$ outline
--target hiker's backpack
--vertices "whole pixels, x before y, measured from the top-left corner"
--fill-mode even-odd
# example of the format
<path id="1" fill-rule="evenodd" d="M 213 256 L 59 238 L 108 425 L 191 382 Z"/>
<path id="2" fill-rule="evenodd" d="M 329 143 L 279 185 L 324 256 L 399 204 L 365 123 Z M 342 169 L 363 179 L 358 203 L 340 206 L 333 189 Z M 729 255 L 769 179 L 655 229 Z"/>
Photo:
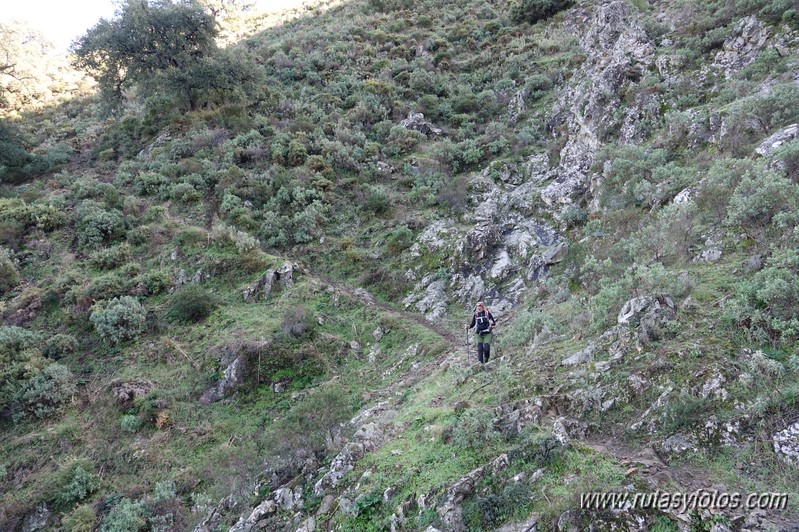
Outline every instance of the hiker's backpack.
<path id="1" fill-rule="evenodd" d="M 475 312 L 474 316 L 475 322 L 475 327 L 476 333 L 481 334 L 489 331 L 490 327 L 490 311 L 487 309 L 481 313 Z"/>

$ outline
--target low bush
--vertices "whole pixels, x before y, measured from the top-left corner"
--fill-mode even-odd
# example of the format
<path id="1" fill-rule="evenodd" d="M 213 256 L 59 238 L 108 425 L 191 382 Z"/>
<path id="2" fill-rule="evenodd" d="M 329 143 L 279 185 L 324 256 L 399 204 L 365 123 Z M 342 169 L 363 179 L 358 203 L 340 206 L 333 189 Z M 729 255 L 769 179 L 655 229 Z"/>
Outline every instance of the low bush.
<path id="1" fill-rule="evenodd" d="M 140 303 L 134 298 L 130 296 L 124 296 L 119 298 L 115 298 L 108 302 L 96 304 L 91 315 L 90 319 L 99 335 L 106 341 L 112 344 L 117 344 L 124 341 L 137 338 L 144 330 L 145 326 L 146 312 Z"/>
<path id="2" fill-rule="evenodd" d="M 11 258 L 10 253 L 0 248 L 0 296 L 3 296 L 7 292 L 19 285 L 21 281 L 21 277 L 14 263 Z"/>
<path id="3" fill-rule="evenodd" d="M 78 350 L 78 343 L 75 337 L 69 334 L 57 334 L 47 340 L 43 353 L 43 355 L 49 359 L 56 360 L 68 355 L 73 354 Z"/>
<path id="4" fill-rule="evenodd" d="M 134 532 L 143 528 L 146 524 L 146 510 L 144 502 L 134 502 L 127 498 L 123 498 L 112 508 L 103 520 L 100 527 L 100 532 Z"/>
<path id="5" fill-rule="evenodd" d="M 136 432 L 140 429 L 142 425 L 142 421 L 140 417 L 136 415 L 127 414 L 123 415 L 120 421 L 120 427 L 123 431 L 132 433 Z"/>
<path id="6" fill-rule="evenodd" d="M 526 22 L 533 24 L 541 20 L 545 20 L 559 12 L 566 9 L 572 5 L 572 0 L 517 0 L 511 5 L 510 12 L 510 16 L 513 21 L 518 22 Z"/>
<path id="7" fill-rule="evenodd" d="M 750 278 L 743 279 L 737 286 L 738 295 L 729 307 L 728 316 L 733 322 L 744 327 L 753 342 L 763 344 L 789 345 L 799 339 L 799 285 L 796 281 L 799 270 L 799 252 L 795 249 L 777 250 L 768 260 L 765 267 Z"/>
<path id="8" fill-rule="evenodd" d="M 114 210 L 107 210 L 92 200 L 85 200 L 78 209 L 78 219 L 77 228 L 78 242 L 81 247 L 88 249 L 96 249 L 113 242 L 124 234 L 124 224 L 121 212 Z"/>
<path id="9" fill-rule="evenodd" d="M 99 485 L 99 476 L 91 472 L 93 468 L 90 463 L 84 460 L 74 460 L 64 465 L 59 472 L 59 476 L 56 499 L 56 502 L 63 507 L 68 507 L 76 502 L 84 500 L 98 489 Z"/>
<path id="10" fill-rule="evenodd" d="M 76 393 L 76 389 L 72 373 L 66 367 L 56 362 L 47 366 L 37 375 L 27 382 L 20 395 L 20 401 L 23 411 L 17 414 L 19 416 L 27 414 L 39 418 L 47 417 L 55 412 Z"/>
<path id="11" fill-rule="evenodd" d="M 130 260 L 131 252 L 131 247 L 126 243 L 124 243 L 107 249 L 99 250 L 92 254 L 89 260 L 90 265 L 95 268 L 103 270 L 108 270 L 116 268 L 124 264 Z"/>
<path id="12" fill-rule="evenodd" d="M 200 286 L 193 284 L 189 284 L 177 290 L 171 298 L 171 308 L 169 312 L 169 317 L 177 321 L 187 323 L 195 323 L 203 320 L 210 315 L 213 310 L 218 306 L 217 298 L 207 290 Z"/>
<path id="13" fill-rule="evenodd" d="M 452 442 L 456 447 L 461 448 L 468 449 L 475 452 L 481 452 L 492 443 L 498 441 L 499 435 L 494 429 L 492 420 L 493 416 L 489 411 L 478 409 L 470 409 L 462 413 L 453 428 L 452 435 Z"/>
<path id="14" fill-rule="evenodd" d="M 67 514 L 62 520 L 62 524 L 65 530 L 72 532 L 89 532 L 93 531 L 97 523 L 97 516 L 91 505 L 85 504 L 76 507 L 73 511 Z"/>
<path id="15" fill-rule="evenodd" d="M 315 329 L 316 323 L 313 318 L 313 315 L 300 306 L 296 306 L 287 310 L 284 314 L 281 326 L 281 330 L 285 335 L 296 338 L 301 338 L 312 335 Z"/>

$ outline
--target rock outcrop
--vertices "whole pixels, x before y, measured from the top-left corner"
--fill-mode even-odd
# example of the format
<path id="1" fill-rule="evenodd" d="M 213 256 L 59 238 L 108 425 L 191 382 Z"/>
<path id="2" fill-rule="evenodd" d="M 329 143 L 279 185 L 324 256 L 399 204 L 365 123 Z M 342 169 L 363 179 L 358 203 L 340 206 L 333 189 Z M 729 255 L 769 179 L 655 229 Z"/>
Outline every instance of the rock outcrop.
<path id="1" fill-rule="evenodd" d="M 286 289 L 294 285 L 293 273 L 299 269 L 296 263 L 287 262 L 279 268 L 267 270 L 260 279 L 244 288 L 243 293 L 244 302 L 252 302 L 258 300 L 265 300 L 275 288 Z"/>
<path id="2" fill-rule="evenodd" d="M 560 151 L 560 162 L 557 169 L 558 177 L 541 191 L 540 196 L 547 205 L 554 207 L 571 204 L 576 197 L 588 190 L 590 169 L 595 155 L 603 143 L 621 130 L 622 141 L 628 142 L 641 137 L 646 120 L 641 119 L 658 113 L 658 103 L 650 97 L 643 97 L 628 108 L 624 115 L 618 115 L 615 111 L 621 108 L 621 94 L 627 86 L 637 83 L 654 61 L 654 45 L 632 15 L 632 9 L 626 2 L 615 1 L 597 7 L 591 16 L 575 11 L 570 23 L 583 35 L 580 42 L 588 58 L 573 76 L 574 84 L 564 92 L 554 109 L 547 126 L 551 134 L 566 137 L 565 145 Z"/>
<path id="3" fill-rule="evenodd" d="M 404 128 L 417 131 L 429 137 L 442 135 L 443 131 L 441 128 L 436 127 L 430 122 L 426 120 L 423 113 L 415 112 L 410 112 L 408 117 L 400 122 L 400 126 L 404 127 Z"/>

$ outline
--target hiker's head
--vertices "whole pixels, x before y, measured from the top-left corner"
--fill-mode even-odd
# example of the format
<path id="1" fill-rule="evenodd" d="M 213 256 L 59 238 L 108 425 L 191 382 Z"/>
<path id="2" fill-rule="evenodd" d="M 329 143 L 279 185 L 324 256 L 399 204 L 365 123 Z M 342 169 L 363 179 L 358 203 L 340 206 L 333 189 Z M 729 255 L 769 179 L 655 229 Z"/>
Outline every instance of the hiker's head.
<path id="1" fill-rule="evenodd" d="M 483 302 L 477 302 L 476 307 L 476 311 L 480 312 L 486 310 L 486 308 Z"/>

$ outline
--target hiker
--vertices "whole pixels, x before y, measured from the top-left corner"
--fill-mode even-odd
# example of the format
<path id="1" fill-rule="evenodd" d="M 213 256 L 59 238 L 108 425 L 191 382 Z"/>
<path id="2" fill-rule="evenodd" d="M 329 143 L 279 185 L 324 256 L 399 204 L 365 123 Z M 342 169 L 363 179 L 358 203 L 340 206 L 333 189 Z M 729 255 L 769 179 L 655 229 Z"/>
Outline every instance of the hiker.
<path id="1" fill-rule="evenodd" d="M 490 345 L 493 329 L 496 323 L 495 319 L 491 313 L 486 307 L 483 302 L 478 302 L 470 324 L 465 325 L 467 330 L 474 327 L 476 336 L 478 358 L 480 363 L 484 364 L 488 362 L 490 357 Z"/>

